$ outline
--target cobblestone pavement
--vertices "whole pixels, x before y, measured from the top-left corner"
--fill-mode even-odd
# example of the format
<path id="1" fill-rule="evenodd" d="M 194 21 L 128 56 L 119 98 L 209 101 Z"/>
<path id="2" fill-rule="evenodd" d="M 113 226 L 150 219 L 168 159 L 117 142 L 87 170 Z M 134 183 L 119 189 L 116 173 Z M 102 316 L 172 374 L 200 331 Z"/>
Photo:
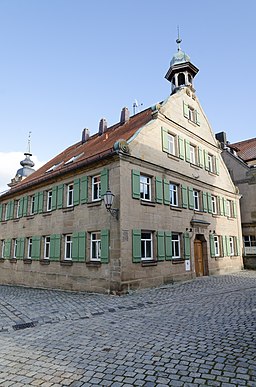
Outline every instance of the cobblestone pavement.
<path id="1" fill-rule="evenodd" d="M 0 286 L 0 386 L 39 386 L 46 387 L 69 386 L 75 387 L 86 386 L 144 386 L 148 387 L 181 386 L 256 386 L 256 271 L 243 271 L 233 275 L 206 277 L 149 290 L 142 290 L 122 297 L 82 293 L 32 289 L 18 287 Z"/>

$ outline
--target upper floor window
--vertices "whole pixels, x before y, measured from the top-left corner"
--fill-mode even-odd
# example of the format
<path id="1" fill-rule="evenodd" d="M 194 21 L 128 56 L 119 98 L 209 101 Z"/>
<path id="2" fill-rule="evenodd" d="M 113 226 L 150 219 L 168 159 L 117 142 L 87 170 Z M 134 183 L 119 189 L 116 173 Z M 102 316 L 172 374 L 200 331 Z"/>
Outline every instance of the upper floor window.
<path id="1" fill-rule="evenodd" d="M 64 259 L 67 260 L 71 260 L 72 258 L 72 235 L 65 235 L 65 252 Z"/>
<path id="2" fill-rule="evenodd" d="M 208 168 L 209 172 L 214 172 L 214 159 L 213 155 L 209 154 L 208 155 Z"/>
<path id="3" fill-rule="evenodd" d="M 73 206 L 73 201 L 74 189 L 74 185 L 72 184 L 68 184 L 67 187 L 67 207 Z"/>
<path id="4" fill-rule="evenodd" d="M 92 232 L 91 234 L 91 238 L 90 245 L 91 243 L 90 250 L 90 259 L 93 261 L 100 261 L 101 255 L 101 233 L 99 232 Z"/>
<path id="5" fill-rule="evenodd" d="M 192 164 L 196 164 L 196 148 L 195 146 L 190 144 L 189 147 L 189 157 L 190 161 Z"/>
<path id="6" fill-rule="evenodd" d="M 175 136 L 172 135 L 168 133 L 167 136 L 168 149 L 168 153 L 173 154 L 171 155 L 175 155 L 176 154 L 175 149 Z"/>
<path id="7" fill-rule="evenodd" d="M 16 205 L 15 218 L 19 218 L 20 206 L 20 200 L 19 198 L 16 202 Z"/>
<path id="8" fill-rule="evenodd" d="M 170 193 L 170 205 L 173 206 L 178 206 L 178 186 L 176 184 L 170 183 L 169 187 Z"/>
<path id="9" fill-rule="evenodd" d="M 193 190 L 193 194 L 194 206 L 194 210 L 195 210 L 199 211 L 200 209 L 200 192 L 196 190 Z"/>
<path id="10" fill-rule="evenodd" d="M 47 191 L 47 205 L 46 207 L 47 211 L 51 211 L 52 209 L 52 190 L 48 190 L 50 191 Z"/>
<path id="11" fill-rule="evenodd" d="M 153 236 L 152 232 L 141 231 L 141 260 L 152 260 L 153 258 Z"/>
<path id="12" fill-rule="evenodd" d="M 143 175 L 140 175 L 140 197 L 143 201 L 144 200 L 150 201 L 151 199 L 151 178 Z"/>
<path id="13" fill-rule="evenodd" d="M 227 217 L 231 217 L 231 202 L 232 201 L 228 200 L 226 202 L 226 213 Z"/>
<path id="14" fill-rule="evenodd" d="M 217 197 L 213 195 L 211 196 L 212 208 L 212 212 L 213 214 L 217 214 Z"/>
<path id="15" fill-rule="evenodd" d="M 101 176 L 99 175 L 97 175 L 92 177 L 92 201 L 100 200 L 101 198 Z"/>
<path id="16" fill-rule="evenodd" d="M 194 122 L 195 124 L 196 122 L 196 110 L 190 106 L 188 106 L 188 111 L 189 117 L 188 117 L 190 121 Z"/>
<path id="17" fill-rule="evenodd" d="M 244 243 L 245 247 L 256 247 L 256 237 L 253 235 L 250 235 L 242 237 L 244 238 Z"/>
<path id="18" fill-rule="evenodd" d="M 30 215 L 33 215 L 35 212 L 35 195 L 34 195 L 30 197 Z"/>
<path id="19" fill-rule="evenodd" d="M 180 234 L 176 233 L 172 233 L 172 258 L 181 258 L 181 247 L 180 238 Z"/>

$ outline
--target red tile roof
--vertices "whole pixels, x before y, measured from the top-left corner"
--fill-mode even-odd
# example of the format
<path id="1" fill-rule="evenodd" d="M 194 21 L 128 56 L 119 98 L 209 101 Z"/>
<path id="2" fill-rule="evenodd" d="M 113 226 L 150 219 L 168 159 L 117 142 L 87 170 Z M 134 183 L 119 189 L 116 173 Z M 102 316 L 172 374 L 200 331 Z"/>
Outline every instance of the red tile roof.
<path id="1" fill-rule="evenodd" d="M 113 145 L 121 139 L 128 141 L 136 132 L 136 131 L 149 122 L 152 118 L 152 107 L 145 110 L 130 117 L 128 121 L 122 124 L 120 122 L 108 128 L 102 135 L 96 134 L 92 135 L 85 143 L 81 141 L 69 147 L 48 162 L 25 179 L 9 190 L 4 196 L 17 191 L 21 190 L 26 187 L 48 180 L 63 173 L 77 168 L 82 165 L 105 157 L 114 152 Z M 77 156 L 80 155 L 77 159 L 72 162 L 64 164 L 73 157 Z M 52 166 L 57 166 L 53 171 L 48 171 Z"/>
<path id="2" fill-rule="evenodd" d="M 235 143 L 229 145 L 238 149 L 237 154 L 238 152 L 239 157 L 245 161 L 251 161 L 255 159 L 256 161 L 256 138 L 251 138 L 253 139 L 250 139 L 242 141 Z"/>

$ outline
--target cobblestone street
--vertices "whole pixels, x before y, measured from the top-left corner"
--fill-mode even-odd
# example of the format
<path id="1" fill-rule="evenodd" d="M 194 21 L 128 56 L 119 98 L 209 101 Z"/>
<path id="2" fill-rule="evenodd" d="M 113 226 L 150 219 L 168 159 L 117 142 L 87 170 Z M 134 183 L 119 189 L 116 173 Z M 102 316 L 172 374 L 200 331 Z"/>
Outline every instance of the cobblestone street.
<path id="1" fill-rule="evenodd" d="M 244 271 L 237 274 L 215 277 L 205 277 L 186 282 L 148 290 L 143 290 L 119 297 L 94 294 L 32 289 L 17 287 L 0 286 L 0 360 L 0 386 L 40 386 L 45 387 L 70 386 L 74 387 L 87 386 L 159 386 L 256 386 L 256 272 Z"/>

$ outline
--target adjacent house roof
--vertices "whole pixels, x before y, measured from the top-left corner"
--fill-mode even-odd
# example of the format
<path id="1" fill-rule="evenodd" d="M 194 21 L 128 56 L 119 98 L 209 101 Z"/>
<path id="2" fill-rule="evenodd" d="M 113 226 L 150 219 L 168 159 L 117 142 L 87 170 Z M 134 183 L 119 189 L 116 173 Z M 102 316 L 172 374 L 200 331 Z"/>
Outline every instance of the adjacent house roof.
<path id="1" fill-rule="evenodd" d="M 132 116 L 125 122 L 120 122 L 108 128 L 102 133 L 97 133 L 88 138 L 85 142 L 80 141 L 66 149 L 48 162 L 14 187 L 5 194 L 2 197 L 21 190 L 41 182 L 46 181 L 61 174 L 80 167 L 89 163 L 103 158 L 115 152 L 113 147 L 116 142 L 122 140 L 128 141 L 136 132 L 139 129 L 150 121 L 151 121 L 154 108 L 153 107 L 147 109 Z"/>
<path id="2" fill-rule="evenodd" d="M 229 144 L 230 147 L 234 147 L 237 149 L 237 153 L 241 159 L 242 159 L 246 162 L 251 161 L 255 159 L 256 161 L 256 138 L 251 138 L 253 139 L 250 139 L 238 142 L 231 144 Z"/>

